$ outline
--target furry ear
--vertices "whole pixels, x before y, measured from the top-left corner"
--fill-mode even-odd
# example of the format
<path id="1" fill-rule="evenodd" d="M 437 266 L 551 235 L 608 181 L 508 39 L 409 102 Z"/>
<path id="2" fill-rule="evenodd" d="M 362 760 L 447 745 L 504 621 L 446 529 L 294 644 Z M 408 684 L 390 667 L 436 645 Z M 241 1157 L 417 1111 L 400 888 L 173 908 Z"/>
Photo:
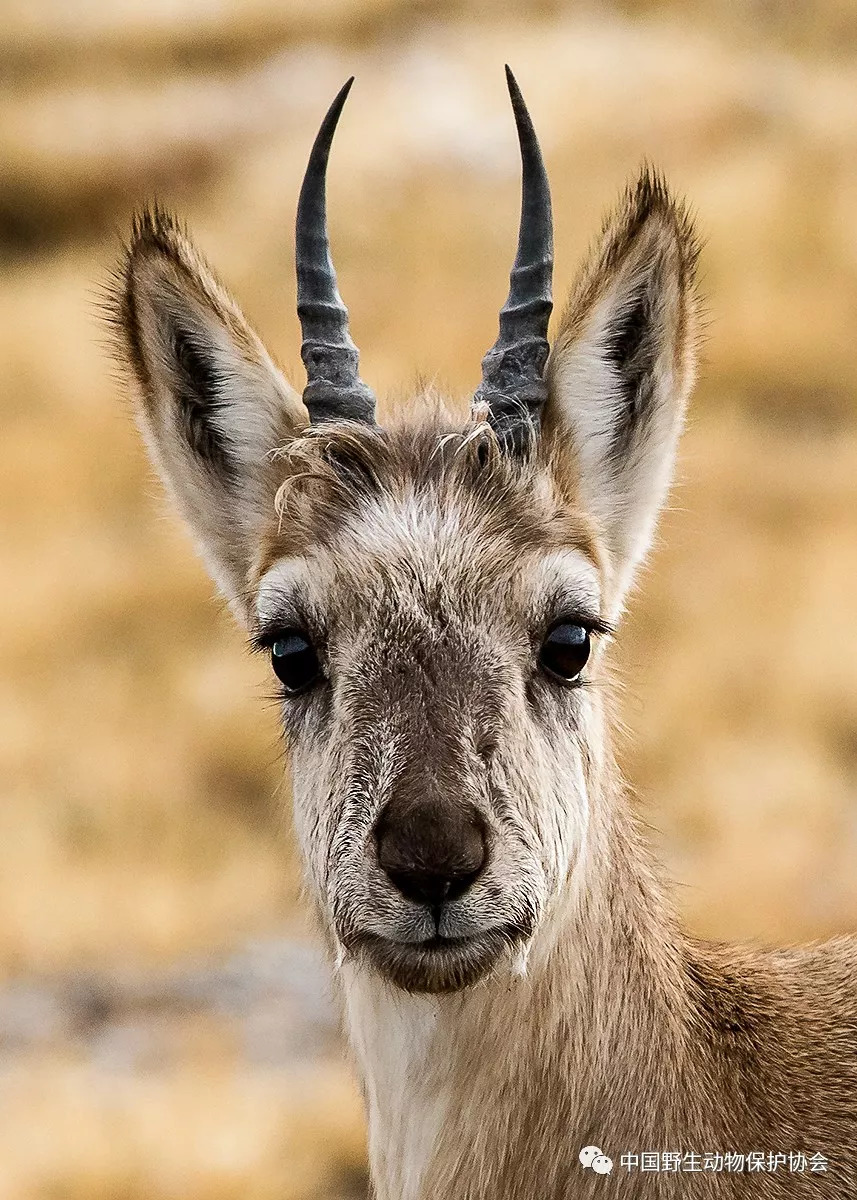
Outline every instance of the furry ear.
<path id="1" fill-rule="evenodd" d="M 300 399 L 278 371 L 243 316 L 173 219 L 157 208 L 143 213 L 135 222 L 130 243 L 116 276 L 111 313 L 119 334 L 121 355 L 131 376 L 138 417 L 153 461 L 199 544 L 208 568 L 238 616 L 246 619 L 245 588 L 261 525 L 271 516 L 278 479 L 271 452 L 287 443 L 308 421 Z"/>
<path id="2" fill-rule="evenodd" d="M 548 369 L 550 391 L 544 418 L 545 439 L 556 470 L 601 529 L 609 552 L 609 605 L 617 615 L 637 565 L 647 550 L 672 475 L 676 446 L 695 372 L 697 313 L 694 280 L 699 247 L 686 209 L 672 200 L 663 182 L 646 168 L 635 187 L 627 192 L 618 212 L 607 219 L 599 242 L 579 276 L 560 324 Z"/>

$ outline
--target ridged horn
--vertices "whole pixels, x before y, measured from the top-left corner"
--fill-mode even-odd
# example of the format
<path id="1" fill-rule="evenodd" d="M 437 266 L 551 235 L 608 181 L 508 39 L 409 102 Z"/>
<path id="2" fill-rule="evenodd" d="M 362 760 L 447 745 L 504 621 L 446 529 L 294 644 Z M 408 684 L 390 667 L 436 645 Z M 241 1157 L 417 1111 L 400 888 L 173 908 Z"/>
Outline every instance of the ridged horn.
<path id="1" fill-rule="evenodd" d="M 329 243 L 326 209 L 326 172 L 332 140 L 346 99 L 353 83 L 353 76 L 343 86 L 325 116 L 312 148 L 298 201 L 296 232 L 297 309 L 302 331 L 301 355 L 308 377 L 302 397 L 312 424 L 324 421 L 347 419 L 375 424 L 375 396 L 358 374 L 359 353 L 349 334 L 347 310 L 339 294 Z"/>
<path id="2" fill-rule="evenodd" d="M 474 404 L 487 403 L 490 421 L 504 445 L 511 450 L 524 450 L 538 433 L 541 410 L 547 396 L 544 372 L 549 351 L 547 332 L 552 307 L 553 231 L 549 184 L 538 141 L 529 114 L 514 76 L 507 64 L 506 77 L 518 134 L 522 163 L 522 203 L 517 254 L 511 273 L 509 295 L 499 315 L 499 336 L 482 361 L 482 381 L 474 397 Z"/>

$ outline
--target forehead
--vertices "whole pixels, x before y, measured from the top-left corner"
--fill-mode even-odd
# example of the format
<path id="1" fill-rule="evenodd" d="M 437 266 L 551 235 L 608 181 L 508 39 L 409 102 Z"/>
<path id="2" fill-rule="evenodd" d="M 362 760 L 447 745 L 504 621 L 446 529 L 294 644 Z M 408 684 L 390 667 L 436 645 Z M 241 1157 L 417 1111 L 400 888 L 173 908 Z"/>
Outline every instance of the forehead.
<path id="1" fill-rule="evenodd" d="M 554 602 L 598 614 L 599 571 L 596 543 L 587 521 L 556 490 L 550 471 L 537 462 L 511 463 L 481 445 L 468 429 L 420 428 L 392 434 L 369 433 L 338 447 L 316 437 L 299 451 L 281 490 L 280 521 L 259 563 L 257 601 L 260 624 L 275 621 L 292 602 L 350 612 L 365 619 L 373 612 L 403 609 L 438 619 Z M 315 461 L 309 470 L 306 450 Z"/>

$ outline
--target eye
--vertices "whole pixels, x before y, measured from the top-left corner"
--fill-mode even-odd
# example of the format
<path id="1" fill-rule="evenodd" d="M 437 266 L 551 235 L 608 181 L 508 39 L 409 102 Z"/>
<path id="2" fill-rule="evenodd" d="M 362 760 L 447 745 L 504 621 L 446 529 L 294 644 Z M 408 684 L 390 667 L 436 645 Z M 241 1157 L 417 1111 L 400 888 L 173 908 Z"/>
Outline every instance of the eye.
<path id="1" fill-rule="evenodd" d="M 289 630 L 278 636 L 271 648 L 271 657 L 273 670 L 282 683 L 287 693 L 295 695 L 307 689 L 317 680 L 322 672 L 317 654 L 312 644 L 305 635 L 296 630 Z"/>
<path id="2" fill-rule="evenodd" d="M 539 653 L 539 663 L 548 673 L 565 682 L 571 682 L 576 680 L 588 660 L 590 652 L 590 631 L 583 626 L 571 623 L 560 623 L 552 628 L 546 636 Z"/>

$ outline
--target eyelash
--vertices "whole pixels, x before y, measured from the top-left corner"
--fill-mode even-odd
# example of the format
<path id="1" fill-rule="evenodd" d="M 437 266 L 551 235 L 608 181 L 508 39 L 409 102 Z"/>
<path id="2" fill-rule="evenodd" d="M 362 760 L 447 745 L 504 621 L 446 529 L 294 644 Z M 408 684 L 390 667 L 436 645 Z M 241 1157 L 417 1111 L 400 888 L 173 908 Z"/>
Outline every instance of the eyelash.
<path id="1" fill-rule="evenodd" d="M 249 646 L 251 653 L 269 654 L 277 641 L 292 631 L 305 632 L 307 637 L 315 644 L 319 644 L 321 639 L 316 637 L 315 633 L 310 630 L 308 622 L 297 617 L 293 620 L 279 620 L 274 624 L 262 626 L 256 633 L 252 634 L 249 640 Z"/>
<path id="2" fill-rule="evenodd" d="M 616 631 L 615 626 L 604 619 L 589 612 L 560 610 L 560 613 L 542 627 L 541 637 L 546 636 L 552 629 L 561 624 L 578 625 L 582 627 L 593 637 L 606 637 L 613 636 Z"/>

